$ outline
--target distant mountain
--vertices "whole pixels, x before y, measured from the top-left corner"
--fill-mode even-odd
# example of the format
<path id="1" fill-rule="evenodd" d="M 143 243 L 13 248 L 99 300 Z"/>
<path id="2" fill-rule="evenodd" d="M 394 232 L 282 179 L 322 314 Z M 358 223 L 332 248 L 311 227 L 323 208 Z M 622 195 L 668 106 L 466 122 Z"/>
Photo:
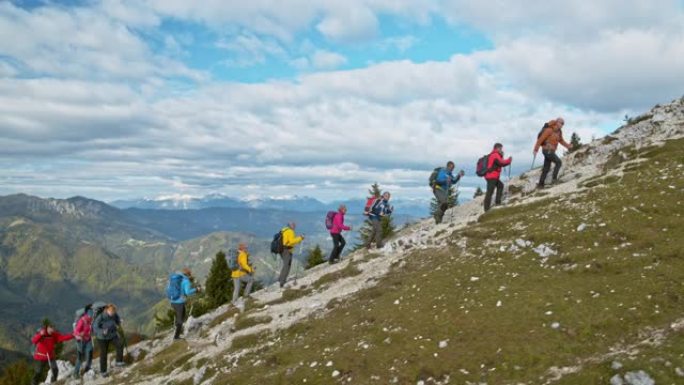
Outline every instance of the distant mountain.
<path id="1" fill-rule="evenodd" d="M 341 200 L 325 203 L 314 198 L 297 196 L 278 198 L 272 197 L 241 199 L 229 197 L 221 194 L 212 194 L 200 198 L 180 195 L 176 196 L 169 196 L 152 199 L 119 200 L 111 202 L 111 205 L 121 209 L 135 208 L 140 209 L 169 210 L 197 210 L 211 208 L 237 208 L 269 210 L 277 210 L 293 212 L 315 212 L 320 213 L 336 208 L 341 204 L 346 204 L 351 214 L 361 214 L 367 198 Z M 428 193 L 424 199 L 397 199 L 392 202 L 398 214 L 405 215 L 414 218 L 420 218 L 429 216 L 429 204 L 431 197 Z M 463 202 L 465 197 L 460 197 Z"/>

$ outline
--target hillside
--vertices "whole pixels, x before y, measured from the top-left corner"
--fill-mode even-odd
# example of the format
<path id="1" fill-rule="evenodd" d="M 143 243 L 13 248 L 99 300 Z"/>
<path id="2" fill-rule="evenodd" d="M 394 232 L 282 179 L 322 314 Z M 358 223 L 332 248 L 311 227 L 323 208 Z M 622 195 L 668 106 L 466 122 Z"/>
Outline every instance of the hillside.
<path id="1" fill-rule="evenodd" d="M 534 170 L 511 181 L 509 204 L 483 215 L 480 198 L 450 211 L 441 226 L 427 220 L 405 229 L 377 253 L 357 252 L 338 265 L 317 267 L 282 291 L 272 286 L 256 294 L 242 314 L 222 308 L 189 322 L 188 340 L 172 343 L 169 336 L 142 343 L 133 349 L 142 359 L 101 384 L 329 384 L 333 383 L 462 384 L 583 384 L 632 383 L 632 377 L 650 377 L 660 384 L 681 383 L 684 376 L 682 290 L 684 279 L 684 242 L 681 237 L 684 191 L 684 99 L 653 109 L 608 136 L 595 141 L 565 158 L 566 170 L 559 185 L 540 191 L 532 189 L 540 170 Z"/>

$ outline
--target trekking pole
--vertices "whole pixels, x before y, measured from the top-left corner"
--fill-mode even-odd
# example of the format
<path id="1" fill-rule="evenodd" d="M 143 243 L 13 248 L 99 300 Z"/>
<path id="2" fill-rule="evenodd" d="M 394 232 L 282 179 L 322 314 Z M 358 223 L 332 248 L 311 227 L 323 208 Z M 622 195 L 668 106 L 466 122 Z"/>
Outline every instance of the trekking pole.
<path id="1" fill-rule="evenodd" d="M 534 166 L 536 159 L 537 153 L 534 153 L 532 164 L 530 169 L 531 171 L 534 167 Z"/>
<path id="2" fill-rule="evenodd" d="M 295 270 L 295 274 L 294 285 L 298 284 L 297 283 L 298 274 L 298 270 L 296 269 L 296 265 L 297 259 L 296 257 L 292 257 L 294 258 Z M 302 249 L 303 247 L 303 242 L 304 241 L 300 242 L 297 254 L 297 257 L 299 257 L 301 256 Z"/>

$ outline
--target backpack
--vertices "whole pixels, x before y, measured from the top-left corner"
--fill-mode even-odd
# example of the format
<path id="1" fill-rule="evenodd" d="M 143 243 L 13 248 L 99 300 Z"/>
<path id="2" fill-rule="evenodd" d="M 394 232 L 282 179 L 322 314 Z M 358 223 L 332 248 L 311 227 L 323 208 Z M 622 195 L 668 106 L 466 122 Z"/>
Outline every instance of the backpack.
<path id="1" fill-rule="evenodd" d="M 238 259 L 239 251 L 236 249 L 232 249 L 228 251 L 228 255 L 227 262 L 228 266 L 231 271 L 236 271 L 240 269 L 239 262 L 238 264 Z"/>
<path id="2" fill-rule="evenodd" d="M 331 230 L 333 226 L 333 222 L 335 217 L 337 214 L 337 212 L 335 211 L 328 211 L 326 215 L 325 224 L 327 230 Z"/>
<path id="3" fill-rule="evenodd" d="M 539 132 L 537 136 L 537 141 L 540 139 L 546 129 L 550 127 L 549 122 L 545 123 L 541 130 Z M 562 138 L 562 130 L 559 130 L 559 134 Z M 541 143 L 541 146 L 543 146 L 547 143 Z"/>
<path id="4" fill-rule="evenodd" d="M 489 171 L 488 165 L 489 161 L 489 154 L 487 154 L 479 159 L 476 164 L 476 174 L 481 177 L 484 177 Z"/>
<path id="5" fill-rule="evenodd" d="M 283 241 L 283 237 L 282 230 L 275 234 L 271 243 L 271 253 L 276 254 L 282 254 L 284 248 Z"/>
<path id="6" fill-rule="evenodd" d="M 432 188 L 434 188 L 437 182 L 437 178 L 439 174 L 439 173 L 442 169 L 442 167 L 437 167 L 439 168 L 435 168 L 430 175 L 429 180 L 429 186 Z"/>
<path id="7" fill-rule="evenodd" d="M 166 289 L 167 298 L 172 301 L 180 299 L 182 295 L 181 283 L 182 283 L 183 278 L 182 274 L 174 273 L 170 275 L 168 285 Z"/>
<path id="8" fill-rule="evenodd" d="M 372 208 L 375 204 L 378 199 L 374 196 L 367 199 L 364 209 L 364 215 L 369 215 Z"/>

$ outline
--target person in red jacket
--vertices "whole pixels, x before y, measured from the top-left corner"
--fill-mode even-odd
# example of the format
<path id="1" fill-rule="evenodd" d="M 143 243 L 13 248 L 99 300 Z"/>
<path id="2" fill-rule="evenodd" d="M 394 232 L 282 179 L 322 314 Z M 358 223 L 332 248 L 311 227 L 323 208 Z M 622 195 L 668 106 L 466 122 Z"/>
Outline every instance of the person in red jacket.
<path id="1" fill-rule="evenodd" d="M 31 384 L 36 385 L 42 382 L 42 376 L 48 364 L 52 374 L 51 383 L 56 382 L 58 375 L 58 368 L 56 363 L 55 350 L 56 344 L 73 339 L 73 334 L 67 334 L 63 335 L 54 329 L 50 321 L 45 319 L 41 328 L 31 340 L 34 345 L 36 345 L 33 358 L 35 359 L 34 374 Z"/>
<path id="2" fill-rule="evenodd" d="M 509 166 L 512 161 L 512 156 L 505 160 L 503 158 L 503 145 L 500 143 L 496 143 L 488 159 L 487 170 L 489 171 L 484 175 L 487 182 L 487 187 L 484 202 L 484 208 L 485 212 L 489 210 L 491 206 L 491 199 L 495 188 L 496 190 L 495 205 L 500 205 L 501 203 L 504 184 L 500 180 L 500 176 L 502 167 Z"/>

